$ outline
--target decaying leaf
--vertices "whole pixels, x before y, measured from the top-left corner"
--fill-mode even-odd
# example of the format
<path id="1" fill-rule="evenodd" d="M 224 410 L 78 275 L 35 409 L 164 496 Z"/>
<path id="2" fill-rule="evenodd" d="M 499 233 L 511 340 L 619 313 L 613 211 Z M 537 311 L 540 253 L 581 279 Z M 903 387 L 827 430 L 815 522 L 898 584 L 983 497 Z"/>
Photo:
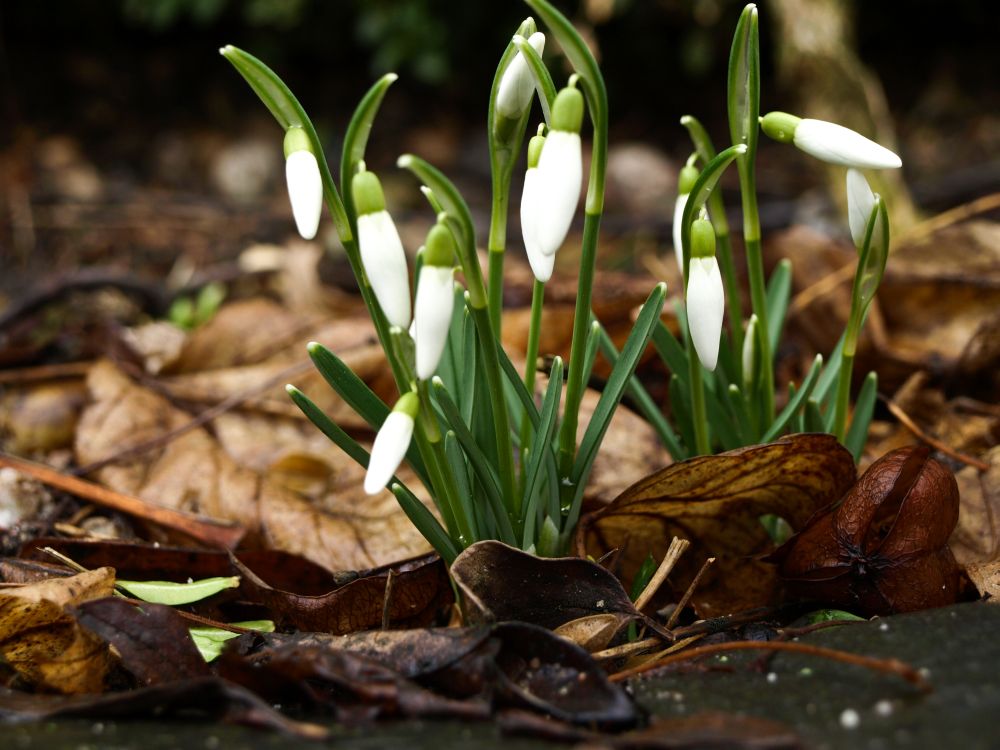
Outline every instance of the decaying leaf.
<path id="1" fill-rule="evenodd" d="M 561 625 L 552 631 L 557 635 L 579 646 L 589 653 L 593 653 L 605 649 L 625 624 L 633 618 L 625 614 L 614 613 L 587 616 L 575 619 Z"/>
<path id="2" fill-rule="evenodd" d="M 985 563 L 967 565 L 966 573 L 981 597 L 995 603 L 1000 602 L 1000 561 L 995 560 Z"/>
<path id="3" fill-rule="evenodd" d="M 99 471 L 100 480 L 110 487 L 164 506 L 198 512 L 216 518 L 239 521 L 265 540 L 271 548 L 302 554 L 331 570 L 355 570 L 371 568 L 427 552 L 428 545 L 399 508 L 391 492 L 368 498 L 358 483 L 314 503 L 237 464 L 204 429 L 195 429 L 128 464 L 107 466 Z M 108 362 L 95 365 L 88 380 L 93 402 L 85 411 L 76 437 L 77 458 L 82 465 L 104 457 L 128 445 L 160 435 L 191 420 L 159 396 L 135 384 Z"/>
<path id="4" fill-rule="evenodd" d="M 119 598 L 110 597 L 80 604 L 72 610 L 79 624 L 113 647 L 119 655 L 123 666 L 144 685 L 153 685 L 207 675 L 211 671 L 193 643 L 184 620 L 170 606 L 148 603 L 138 607 Z"/>
<path id="5" fill-rule="evenodd" d="M 472 545 L 460 554 L 451 567 L 452 576 L 466 603 L 467 616 L 474 622 L 493 622 L 516 621 L 531 623 L 553 629 L 571 621 L 597 614 L 611 614 L 622 617 L 622 623 L 640 617 L 618 579 L 607 570 L 594 562 L 579 558 L 540 558 L 496 541 L 484 541 Z"/>
<path id="6" fill-rule="evenodd" d="M 249 600 L 262 604 L 270 610 L 277 621 L 300 630 L 344 634 L 380 626 L 385 615 L 390 625 L 412 627 L 431 624 L 453 599 L 444 562 L 434 554 L 377 569 L 354 574 L 354 579 L 319 595 L 296 593 L 301 589 L 284 590 L 272 587 L 252 570 L 237 559 L 233 559 L 234 568 L 242 576 L 241 591 Z M 388 596 L 388 611 L 384 607 Z"/>
<path id="7" fill-rule="evenodd" d="M 948 469 L 930 457 L 927 447 L 897 449 L 873 463 L 835 509 L 829 509 L 813 517 L 806 527 L 774 554 L 781 576 L 795 595 L 872 616 L 917 610 L 954 603 L 958 594 L 958 567 L 946 543 L 958 520 L 959 500 L 956 481 Z"/>
<path id="8" fill-rule="evenodd" d="M 68 694 L 101 692 L 110 662 L 108 650 L 102 641 L 79 627 L 74 618 L 63 608 L 111 595 L 114 584 L 114 571 L 108 567 L 95 570 L 69 577 L 42 581 L 20 587 L 0 590 L 0 655 L 29 683 L 43 690 Z"/>
<path id="9" fill-rule="evenodd" d="M 1000 559 L 1000 445 L 992 449 L 981 458 L 990 466 L 984 473 L 971 466 L 964 468 L 956 474 L 961 499 L 958 523 L 949 541 L 949 546 L 959 563 L 970 566 L 976 564 L 987 563 Z"/>
<path id="10" fill-rule="evenodd" d="M 773 601 L 779 585 L 772 566 L 750 558 L 771 551 L 771 540 L 758 519 L 766 513 L 782 517 L 795 529 L 802 528 L 815 511 L 839 499 L 854 481 L 855 469 L 851 455 L 830 435 L 792 435 L 767 445 L 753 446 L 714 456 L 699 457 L 670 466 L 634 484 L 606 508 L 582 519 L 576 537 L 577 553 L 597 557 L 610 549 L 621 548 L 621 577 L 631 581 L 648 554 L 661 560 L 674 536 L 690 540 L 691 547 L 669 578 L 676 595 L 682 594 L 708 556 L 717 558 L 690 600 L 700 616 L 708 617 L 751 608 Z"/>

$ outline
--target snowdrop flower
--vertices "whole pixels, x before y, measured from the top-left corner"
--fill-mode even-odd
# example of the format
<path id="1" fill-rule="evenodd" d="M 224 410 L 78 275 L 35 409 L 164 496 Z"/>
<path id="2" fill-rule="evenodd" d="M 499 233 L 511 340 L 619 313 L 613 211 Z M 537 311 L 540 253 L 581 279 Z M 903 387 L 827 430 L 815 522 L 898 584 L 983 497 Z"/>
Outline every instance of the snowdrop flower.
<path id="1" fill-rule="evenodd" d="M 691 224 L 691 254 L 687 284 L 687 314 L 691 337 L 701 364 L 709 371 L 714 371 L 717 363 L 724 310 L 724 289 L 720 271 L 715 255 L 715 233 L 711 223 L 705 218 L 699 218 Z"/>
<path id="2" fill-rule="evenodd" d="M 402 461 L 408 449 L 414 429 L 415 421 L 419 408 L 419 400 L 416 393 L 410 392 L 403 395 L 396 403 L 392 411 L 386 418 L 378 432 L 374 441 L 364 484 L 364 491 L 371 496 L 385 488 Z"/>
<path id="3" fill-rule="evenodd" d="M 688 197 L 699 175 L 698 171 L 693 162 L 697 156 L 693 154 L 689 159 L 686 165 L 681 169 L 678 179 L 678 191 L 673 218 L 673 243 L 679 270 L 683 277 L 682 219 Z"/>
<path id="4" fill-rule="evenodd" d="M 540 251 L 546 255 L 553 255 L 563 243 L 572 221 L 579 199 L 582 181 L 582 152 L 579 132 L 582 124 L 583 110 L 583 96 L 577 89 L 570 85 L 559 92 L 553 105 L 550 131 L 546 137 L 538 160 L 534 208 L 534 238 Z"/>
<path id="5" fill-rule="evenodd" d="M 546 283 L 551 277 L 554 265 L 555 255 L 543 253 L 537 239 L 537 205 L 540 199 L 539 192 L 539 172 L 537 166 L 545 140 L 541 132 L 545 126 L 540 126 L 538 134 L 530 139 L 528 147 L 528 167 L 525 174 L 520 206 L 521 230 L 527 256 L 534 275 L 539 282 Z"/>
<path id="6" fill-rule="evenodd" d="M 741 355 L 742 373 L 743 384 L 745 392 L 749 394 L 752 386 L 759 356 L 759 348 L 757 340 L 758 330 L 758 318 L 756 314 L 752 314 L 747 322 Z"/>
<path id="7" fill-rule="evenodd" d="M 863 247 L 868 223 L 876 203 L 876 198 L 867 181 L 861 173 L 854 169 L 848 169 L 846 179 L 849 223 L 851 235 L 855 245 L 860 251 Z"/>
<path id="8" fill-rule="evenodd" d="M 437 367 L 447 340 L 454 304 L 454 288 L 453 281 L 455 245 L 451 232 L 443 223 L 439 222 L 432 227 L 427 237 L 416 295 L 414 321 L 416 374 L 422 381 L 432 377 Z"/>
<path id="9" fill-rule="evenodd" d="M 901 167 L 901 160 L 896 154 L 871 140 L 848 128 L 829 122 L 811 119 L 802 119 L 790 114 L 781 112 L 771 112 L 761 118 L 761 127 L 769 137 L 784 143 L 790 142 L 803 151 L 821 160 L 838 165 L 857 168 L 885 169 Z"/>
<path id="10" fill-rule="evenodd" d="M 364 169 L 364 165 L 352 180 L 352 190 L 357 216 L 358 241 L 363 267 L 379 304 L 390 324 L 405 330 L 409 327 L 411 318 L 410 293 L 406 259 L 401 240 L 391 217 L 386 210 L 383 192 L 379 181 L 375 174 Z"/>
<path id="11" fill-rule="evenodd" d="M 498 114 L 513 120 L 519 120 L 528 108 L 535 90 L 534 78 L 522 53 L 518 52 L 505 69 L 497 90 L 495 109 Z M 527 40 L 539 55 L 544 51 L 545 35 L 541 32 L 534 32 Z"/>
<path id="12" fill-rule="evenodd" d="M 305 240 L 311 240 L 316 236 L 321 213 L 323 198 L 323 188 L 321 175 L 318 163 L 308 136 L 301 127 L 291 127 L 286 132 L 284 140 L 284 152 L 286 160 L 286 181 L 294 219 L 299 233 Z"/>

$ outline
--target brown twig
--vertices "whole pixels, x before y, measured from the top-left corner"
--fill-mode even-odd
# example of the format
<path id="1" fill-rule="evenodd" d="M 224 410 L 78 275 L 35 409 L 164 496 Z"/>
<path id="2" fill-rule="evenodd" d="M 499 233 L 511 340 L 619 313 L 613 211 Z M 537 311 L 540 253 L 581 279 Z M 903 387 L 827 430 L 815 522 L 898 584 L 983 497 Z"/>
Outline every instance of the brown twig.
<path id="1" fill-rule="evenodd" d="M 235 548 L 245 535 L 246 529 L 234 523 L 206 518 L 151 503 L 135 497 L 118 492 L 79 478 L 63 474 L 46 466 L 0 453 L 0 467 L 8 467 L 34 478 L 43 483 L 107 508 L 138 517 L 184 534 L 191 538 L 211 546 L 227 549 Z"/>
<path id="2" fill-rule="evenodd" d="M 262 632 L 252 629 L 246 628 L 229 623 L 220 622 L 176 608 L 172 610 L 182 618 L 208 627 L 212 627 L 240 634 L 255 633 Z M 122 600 L 136 606 L 149 606 L 150 602 L 138 599 L 122 596 Z"/>
<path id="3" fill-rule="evenodd" d="M 960 462 L 973 467 L 983 472 L 988 471 L 990 467 L 987 463 L 957 451 L 951 448 L 939 440 L 931 436 L 918 426 L 914 420 L 897 404 L 891 399 L 883 399 L 890 412 L 916 437 L 942 453 Z"/>
<path id="4" fill-rule="evenodd" d="M 7 370 L 0 372 L 0 385 L 16 385 L 41 381 L 60 379 L 70 379 L 81 378 L 85 377 L 94 363 L 90 361 L 82 361 L 34 366 Z"/>
<path id="5" fill-rule="evenodd" d="M 661 563 L 635 602 L 635 610 L 642 611 L 662 585 L 677 562 L 690 545 L 689 541 L 674 537 Z"/>
<path id="6" fill-rule="evenodd" d="M 382 630 L 389 630 L 391 614 L 391 603 L 394 590 L 396 576 L 393 569 L 390 568 L 387 575 L 384 593 L 381 627 Z"/>
<path id="7" fill-rule="evenodd" d="M 714 644 L 694 648 L 681 653 L 670 655 L 663 659 L 612 675 L 609 679 L 614 682 L 620 682 L 646 672 L 673 664 L 715 654 L 743 650 L 760 650 L 783 651 L 815 656 L 847 664 L 855 665 L 883 673 L 896 675 L 917 687 L 923 692 L 931 692 L 932 686 L 920 672 L 904 662 L 894 658 L 886 659 L 864 656 L 831 648 L 795 642 L 757 641 L 735 641 L 730 643 Z"/>
<path id="8" fill-rule="evenodd" d="M 977 198 L 972 201 L 945 211 L 916 225 L 906 232 L 899 238 L 898 242 L 914 242 L 952 225 L 976 215 L 1000 208 L 1000 193 L 994 193 Z"/>
<path id="9" fill-rule="evenodd" d="M 700 569 L 680 600 L 672 613 L 665 626 L 667 630 L 671 630 L 683 610 L 690 600 L 701 579 L 708 568 L 715 561 L 714 557 L 707 559 Z"/>
<path id="10" fill-rule="evenodd" d="M 134 459 L 152 450 L 160 448 L 185 434 L 206 424 L 222 414 L 292 378 L 309 370 L 313 366 L 309 360 L 289 366 L 261 383 L 238 393 L 220 402 L 183 425 L 76 469 L 73 473 L 77 476 L 85 476 L 109 465 Z"/>
<path id="11" fill-rule="evenodd" d="M 700 634 L 711 634 L 726 631 L 736 626 L 760 621 L 769 617 L 773 617 L 789 608 L 785 607 L 763 607 L 700 621 L 687 626 L 678 628 L 672 631 L 675 637 L 679 639 Z"/>

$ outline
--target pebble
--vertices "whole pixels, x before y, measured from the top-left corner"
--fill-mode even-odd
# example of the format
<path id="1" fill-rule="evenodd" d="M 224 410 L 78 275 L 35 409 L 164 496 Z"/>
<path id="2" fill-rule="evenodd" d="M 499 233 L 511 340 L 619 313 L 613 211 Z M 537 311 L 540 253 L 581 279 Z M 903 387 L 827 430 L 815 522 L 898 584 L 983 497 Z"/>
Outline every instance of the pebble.
<path id="1" fill-rule="evenodd" d="M 857 728 L 860 724 L 860 716 L 856 710 L 848 708 L 841 712 L 839 719 L 841 726 L 846 729 L 852 730 Z"/>

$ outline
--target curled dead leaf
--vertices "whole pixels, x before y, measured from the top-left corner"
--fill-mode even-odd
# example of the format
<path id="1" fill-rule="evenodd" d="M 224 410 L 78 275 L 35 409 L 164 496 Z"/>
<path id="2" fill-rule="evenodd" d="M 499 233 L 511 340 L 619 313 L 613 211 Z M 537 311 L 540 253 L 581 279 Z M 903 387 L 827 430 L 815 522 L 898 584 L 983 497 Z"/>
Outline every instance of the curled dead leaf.
<path id="1" fill-rule="evenodd" d="M 676 597 L 686 589 L 707 557 L 717 558 L 695 591 L 691 603 L 700 617 L 709 617 L 772 603 L 779 591 L 774 568 L 751 558 L 772 551 L 771 540 L 758 518 L 770 513 L 784 518 L 795 529 L 802 528 L 815 511 L 839 499 L 854 481 L 855 469 L 851 456 L 831 435 L 805 434 L 789 436 L 770 444 L 749 447 L 714 456 L 704 456 L 674 464 L 635 483 L 609 506 L 582 519 L 576 537 L 577 554 L 598 557 L 611 549 L 620 548 L 621 578 L 631 581 L 648 555 L 661 560 L 674 536 L 690 540 L 691 547 L 669 578 Z"/>
<path id="2" fill-rule="evenodd" d="M 66 578 L 52 579 L 0 591 L 0 655 L 30 684 L 47 691 L 70 694 L 101 692 L 110 662 L 108 650 L 101 640 L 82 628 L 64 608 L 111 595 L 114 584 L 114 571 L 110 568 L 100 568 Z"/>

